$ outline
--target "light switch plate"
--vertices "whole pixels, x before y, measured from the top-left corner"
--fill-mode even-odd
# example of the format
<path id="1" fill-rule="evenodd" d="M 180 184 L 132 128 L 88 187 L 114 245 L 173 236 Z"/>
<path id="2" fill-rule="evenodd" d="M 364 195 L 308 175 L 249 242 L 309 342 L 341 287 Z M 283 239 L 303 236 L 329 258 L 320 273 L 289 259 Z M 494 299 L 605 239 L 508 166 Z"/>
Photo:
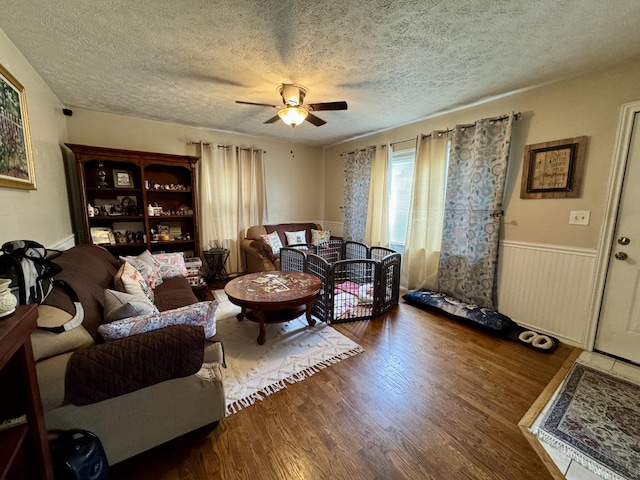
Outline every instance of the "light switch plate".
<path id="1" fill-rule="evenodd" d="M 588 225 L 590 218 L 590 211 L 571 211 L 570 213 L 569 224 L 582 225 Z"/>

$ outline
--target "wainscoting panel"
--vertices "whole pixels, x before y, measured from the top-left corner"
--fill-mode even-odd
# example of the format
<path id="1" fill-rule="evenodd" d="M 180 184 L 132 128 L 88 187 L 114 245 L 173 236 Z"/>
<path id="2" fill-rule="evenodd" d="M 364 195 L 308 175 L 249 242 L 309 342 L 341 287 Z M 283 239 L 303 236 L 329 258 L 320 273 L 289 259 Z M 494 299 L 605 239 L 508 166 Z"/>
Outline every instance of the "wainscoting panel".
<path id="1" fill-rule="evenodd" d="M 331 231 L 331 235 L 333 236 L 337 236 L 342 237 L 343 231 L 343 223 L 341 222 L 332 222 L 328 221 L 322 222 L 323 221 L 319 221 L 315 223 L 319 223 L 325 229 L 327 229 Z"/>
<path id="2" fill-rule="evenodd" d="M 595 250 L 507 241 L 502 241 L 500 247 L 499 254 L 498 289 L 498 310 L 508 316 L 521 325 L 556 336 L 561 340 L 576 346 L 584 346 L 594 279 L 596 256 Z"/>

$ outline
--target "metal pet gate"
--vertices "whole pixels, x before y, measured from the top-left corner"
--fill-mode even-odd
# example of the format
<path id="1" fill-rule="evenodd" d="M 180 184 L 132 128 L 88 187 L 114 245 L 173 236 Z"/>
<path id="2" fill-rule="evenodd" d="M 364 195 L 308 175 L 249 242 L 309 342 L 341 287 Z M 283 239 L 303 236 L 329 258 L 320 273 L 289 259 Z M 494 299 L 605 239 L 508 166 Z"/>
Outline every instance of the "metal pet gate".
<path id="1" fill-rule="evenodd" d="M 315 275 L 322 281 L 323 286 L 320 298 L 312 308 L 313 315 L 327 323 L 369 319 L 376 317 L 398 304 L 401 255 L 392 249 L 381 247 L 370 247 L 360 242 L 337 240 L 332 240 L 320 245 L 306 244 L 285 247 L 280 250 L 281 270 L 304 272 Z"/>

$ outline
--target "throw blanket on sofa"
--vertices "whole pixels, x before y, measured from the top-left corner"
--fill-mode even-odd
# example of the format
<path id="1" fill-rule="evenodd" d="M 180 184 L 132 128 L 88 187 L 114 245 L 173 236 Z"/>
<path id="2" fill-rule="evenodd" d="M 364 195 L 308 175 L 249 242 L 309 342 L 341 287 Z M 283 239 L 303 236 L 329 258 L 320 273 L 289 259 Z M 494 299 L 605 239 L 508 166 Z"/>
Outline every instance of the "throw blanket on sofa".
<path id="1" fill-rule="evenodd" d="M 158 330 L 125 338 L 83 349 L 76 350 L 70 358 L 65 379 L 65 396 L 70 403 L 80 406 L 98 402 L 135 391 L 170 379 L 192 375 L 201 368 L 204 358 L 204 331 L 202 327 L 189 325 L 175 325 Z"/>

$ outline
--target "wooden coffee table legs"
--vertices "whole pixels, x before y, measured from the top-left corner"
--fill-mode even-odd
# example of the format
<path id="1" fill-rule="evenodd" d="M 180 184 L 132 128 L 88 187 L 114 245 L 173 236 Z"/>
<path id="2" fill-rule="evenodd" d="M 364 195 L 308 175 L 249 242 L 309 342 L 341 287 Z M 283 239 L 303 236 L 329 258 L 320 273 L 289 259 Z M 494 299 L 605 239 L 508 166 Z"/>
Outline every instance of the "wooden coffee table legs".
<path id="1" fill-rule="evenodd" d="M 240 321 L 246 318 L 259 324 L 259 334 L 257 338 L 257 344 L 264 345 L 266 338 L 266 324 L 282 323 L 298 317 L 303 313 L 305 313 L 308 325 L 312 327 L 316 322 L 311 315 L 311 311 L 315 298 L 311 301 L 298 307 L 288 309 L 276 310 L 267 310 L 255 307 L 252 310 L 243 306 L 241 311 L 236 318 Z"/>

